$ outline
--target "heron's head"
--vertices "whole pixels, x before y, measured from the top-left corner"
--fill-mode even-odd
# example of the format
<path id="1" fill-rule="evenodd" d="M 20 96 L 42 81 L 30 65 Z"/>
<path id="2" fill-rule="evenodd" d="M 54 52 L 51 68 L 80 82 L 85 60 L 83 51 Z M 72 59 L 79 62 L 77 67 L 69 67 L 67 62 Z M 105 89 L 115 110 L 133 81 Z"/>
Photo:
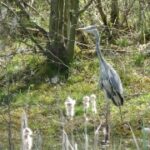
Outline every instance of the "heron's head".
<path id="1" fill-rule="evenodd" d="M 97 26 L 96 25 L 92 25 L 90 26 L 85 27 L 76 29 L 79 30 L 81 30 L 87 32 L 87 33 L 91 33 L 96 36 L 98 33 Z"/>

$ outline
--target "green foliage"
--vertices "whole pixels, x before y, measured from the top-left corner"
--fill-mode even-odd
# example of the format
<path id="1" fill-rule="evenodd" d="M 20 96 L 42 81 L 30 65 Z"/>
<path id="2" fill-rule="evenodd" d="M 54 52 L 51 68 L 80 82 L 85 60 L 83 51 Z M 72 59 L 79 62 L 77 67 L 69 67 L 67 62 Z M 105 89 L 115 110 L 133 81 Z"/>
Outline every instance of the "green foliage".
<path id="1" fill-rule="evenodd" d="M 10 61 L 6 67 L 7 72 L 10 74 L 16 74 L 20 72 L 25 70 L 27 68 L 31 70 L 32 70 L 36 69 L 37 65 L 42 63 L 44 61 L 44 57 L 41 56 L 37 54 L 38 55 L 34 54 L 35 55 L 31 54 L 27 54 L 23 55 L 22 54 L 18 54 L 16 55 L 15 55 L 11 61 Z"/>
<path id="2" fill-rule="evenodd" d="M 97 95 L 97 103 L 98 115 L 94 117 L 90 110 L 88 113 L 90 120 L 89 127 L 92 133 L 93 131 L 93 127 L 99 125 L 99 121 L 103 121 L 103 119 L 105 100 L 103 92 L 99 87 L 99 62 L 95 54 L 87 51 L 89 50 L 81 50 L 80 47 L 75 47 L 75 58 L 69 68 L 69 75 L 68 80 L 62 80 L 57 84 L 52 84 L 50 77 L 59 73 L 58 69 L 51 67 L 46 57 L 38 53 L 29 52 L 17 53 L 4 64 L 0 62 L 1 67 L 0 72 L 1 89 L 0 90 L 0 104 L 4 105 L 4 102 L 8 97 L 11 102 L 11 110 L 13 131 L 15 144 L 17 145 L 20 138 L 20 117 L 24 107 L 26 108 L 29 116 L 29 126 L 35 131 L 38 129 L 42 133 L 44 149 L 55 149 L 50 145 L 57 145 L 61 135 L 62 125 L 62 116 L 65 116 L 64 100 L 70 95 L 73 99 L 76 99 L 75 118 L 67 129 L 68 133 L 70 133 L 72 125 L 76 132 L 83 131 L 84 127 L 83 106 L 82 100 L 83 96 L 92 94 L 93 93 Z M 119 74 L 123 83 L 125 99 L 125 104 L 122 108 L 123 118 L 123 124 L 120 119 L 120 112 L 118 108 L 112 105 L 111 106 L 111 114 L 112 136 L 121 135 L 121 137 L 131 134 L 129 130 L 124 128 L 125 122 L 131 122 L 137 136 L 141 137 L 141 131 L 137 130 L 142 126 L 138 123 L 142 120 L 148 127 L 150 113 L 149 108 L 150 92 L 149 65 L 149 60 L 145 58 L 142 54 L 137 52 L 136 45 L 130 47 L 131 44 L 135 44 L 139 41 L 145 43 L 150 39 L 149 19 L 150 13 L 147 8 L 144 11 L 145 18 L 142 21 L 138 15 L 139 11 L 139 1 L 136 0 L 133 7 L 130 1 L 126 6 L 132 6 L 126 16 L 126 23 L 123 24 L 123 27 L 118 25 L 117 31 L 115 28 L 116 36 L 112 35 L 112 37 L 117 49 L 122 49 L 128 53 L 117 53 L 113 60 L 111 55 L 105 53 L 105 57 L 113 66 Z M 41 31 L 37 28 L 36 24 L 47 31 L 49 30 L 49 19 L 47 19 L 50 10 L 47 1 L 38 0 L 33 3 L 33 9 L 29 8 L 29 13 L 32 17 L 30 22 L 27 17 L 21 17 L 22 23 L 27 27 L 29 34 L 23 30 L 19 24 L 12 29 L 14 16 L 12 12 L 7 13 L 5 18 L 1 20 L 2 25 L 1 28 L 2 33 L 0 45 L 4 43 L 4 47 L 0 53 L 2 56 L 6 53 L 16 52 L 18 48 L 33 48 L 37 49 L 34 42 L 28 39 L 33 36 L 41 46 L 45 47 L 46 43 L 53 40 L 51 39 L 46 39 Z M 85 13 L 81 15 L 79 25 L 98 24 L 101 33 L 101 25 L 101 18 L 95 4 L 89 7 Z M 2 139 L 0 137 L 0 143 L 6 143 L 6 139 L 8 123 L 7 110 L 7 105 L 0 108 L 0 132 Z M 113 31 L 114 26 L 109 22 L 111 3 L 110 1 L 102 1 L 103 9 L 107 16 L 108 22 L 107 26 Z M 109 47 L 105 47 L 108 36 L 104 29 L 101 37 L 102 39 L 104 50 Z M 22 15 L 20 9 L 12 2 L 11 8 L 18 16 Z M 92 43 L 93 37 L 91 37 L 87 34 L 83 40 L 78 42 Z M 61 31 L 60 35 L 63 41 L 67 39 L 74 42 L 74 39 L 69 39 L 70 32 L 64 36 Z M 119 10 L 128 10 L 124 3 L 119 0 Z M 84 8 L 86 2 L 82 0 L 80 3 L 80 9 Z M 124 19 L 124 15 L 125 11 L 120 11 L 119 18 Z M 69 16 L 73 16 L 74 11 L 70 11 Z M 20 44 L 20 40 L 28 45 L 28 46 Z M 121 149 L 121 146 L 119 147 L 113 149 Z M 148 5 L 148 0 L 144 2 Z M 65 21 L 70 21 L 74 18 L 68 17 L 72 19 Z M 62 29 L 57 28 L 59 32 Z M 120 24 L 123 20 L 119 20 Z M 146 149 L 144 145 L 142 149 Z M 71 25 L 66 23 L 64 25 L 70 25 Z M 60 24 L 62 28 L 62 22 Z M 5 52 L 5 46 L 7 50 Z"/>
<path id="3" fill-rule="evenodd" d="M 135 55 L 135 59 L 134 57 L 135 61 L 135 65 L 140 66 L 142 66 L 144 63 L 145 58 L 143 54 L 140 53 L 140 54 Z"/>
<path id="4" fill-rule="evenodd" d="M 55 138 L 50 135 L 56 135 L 57 138 L 60 131 L 61 126 L 59 122 L 61 122 L 61 114 L 65 115 L 65 111 L 64 102 L 67 97 L 70 96 L 74 99 L 76 99 L 75 118 L 72 123 L 73 129 L 79 131 L 83 131 L 84 127 L 83 123 L 84 121 L 84 117 L 83 104 L 82 100 L 83 96 L 92 94 L 93 93 L 97 95 L 97 103 L 98 115 L 94 117 L 89 109 L 88 115 L 90 119 L 89 128 L 88 132 L 93 132 L 93 125 L 99 126 L 99 119 L 101 120 L 105 110 L 104 111 L 105 100 L 103 92 L 100 90 L 98 82 L 99 80 L 99 62 L 95 54 L 93 55 L 88 54 L 88 49 L 87 52 L 78 54 L 75 59 L 72 63 L 69 69 L 70 73 L 69 77 L 67 81 L 61 80 L 59 84 L 51 84 L 50 81 L 49 74 L 54 71 L 49 66 L 45 58 L 38 54 L 29 53 L 24 55 L 20 54 L 15 55 L 6 66 L 6 72 L 4 72 L 5 76 L 9 74 L 14 77 L 18 76 L 20 73 L 22 77 L 14 81 L 9 83 L 9 88 L 10 92 L 14 95 L 10 97 L 11 101 L 12 111 L 15 115 L 17 119 L 12 119 L 18 123 L 14 127 L 19 128 L 20 116 L 23 107 L 28 106 L 29 122 L 30 127 L 35 131 L 35 130 L 39 129 L 43 135 L 45 139 L 44 144 L 46 148 L 49 143 L 50 145 L 49 140 L 57 143 Z M 109 63 L 112 64 L 119 74 L 123 83 L 125 93 L 125 97 L 130 97 L 131 94 L 144 92 L 146 93 L 150 90 L 148 85 L 149 81 L 148 77 L 143 77 L 143 75 L 139 73 L 135 64 L 136 57 L 131 55 L 124 54 L 116 55 L 114 58 L 106 53 L 105 56 L 106 60 L 109 60 Z M 122 108 L 123 115 L 124 117 L 124 121 L 131 121 L 133 126 L 139 126 L 137 121 L 144 117 L 146 124 L 148 123 L 149 109 L 148 111 L 149 104 L 148 100 L 150 97 L 149 93 L 145 95 L 140 95 L 137 97 L 132 97 L 128 100 L 125 101 L 125 104 Z M 113 134 L 118 135 L 122 134 L 125 135 L 127 134 L 130 135 L 130 132 L 122 129 L 119 110 L 115 106 L 111 105 L 111 120 L 113 128 Z M 7 88 L 5 85 L 0 92 L 0 99 L 3 99 L 7 94 Z M 137 57 L 136 48 L 131 47 L 132 51 L 134 49 Z M 67 130 L 70 134 L 71 127 L 68 127 Z M 142 72 L 143 67 L 138 65 L 138 69 L 139 67 Z M 137 136 L 142 134 L 137 131 L 136 132 Z M 36 73 L 31 76 L 31 71 L 33 71 Z M 27 82 L 23 78 L 27 76 Z M 142 59 L 143 63 L 145 63 L 145 59 Z M 1 128 L 0 132 L 2 132 L 3 128 Z M 23 70 L 28 70 L 27 72 Z"/>
<path id="5" fill-rule="evenodd" d="M 115 40 L 115 44 L 119 46 L 120 47 L 125 47 L 129 46 L 129 42 L 128 38 L 122 38 L 124 37 L 117 39 Z"/>
<path id="6" fill-rule="evenodd" d="M 74 115 L 81 116 L 82 116 L 84 112 L 83 110 L 83 106 L 82 105 L 84 104 L 82 104 L 76 108 L 76 114 Z"/>
<path id="7" fill-rule="evenodd" d="M 148 28 L 143 28 L 145 29 L 141 29 L 141 32 L 140 30 L 138 38 L 141 43 L 145 43 L 150 40 L 150 29 Z"/>

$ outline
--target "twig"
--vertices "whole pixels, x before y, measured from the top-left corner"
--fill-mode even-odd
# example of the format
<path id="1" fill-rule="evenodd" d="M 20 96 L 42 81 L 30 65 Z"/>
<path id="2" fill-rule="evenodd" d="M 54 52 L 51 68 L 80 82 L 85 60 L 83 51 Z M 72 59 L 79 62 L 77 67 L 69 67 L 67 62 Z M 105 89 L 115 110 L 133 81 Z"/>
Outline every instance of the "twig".
<path id="1" fill-rule="evenodd" d="M 16 3 L 23 12 L 24 14 L 28 19 L 33 26 L 40 30 L 43 34 L 43 36 L 44 34 L 47 39 L 48 37 L 48 32 L 43 28 L 38 25 L 34 22 L 32 22 L 30 18 L 31 18 L 29 13 L 25 10 L 23 6 L 20 2 L 21 1 L 15 0 Z"/>
<path id="2" fill-rule="evenodd" d="M 84 128 L 85 136 L 84 134 L 85 142 L 85 150 L 88 150 L 88 139 L 87 126 L 88 121 L 87 114 L 87 110 L 85 108 L 84 112 L 85 120 L 84 124 Z"/>
<path id="3" fill-rule="evenodd" d="M 98 140 L 99 131 L 102 125 L 101 121 L 100 123 L 96 130 L 95 129 L 94 140 L 94 150 L 97 150 Z"/>
<path id="4" fill-rule="evenodd" d="M 106 25 L 107 27 L 107 17 L 103 10 L 103 9 L 102 5 L 101 0 L 97 0 L 97 4 L 96 5 L 99 12 L 101 16 L 102 20 L 105 26 Z M 96 3 L 96 0 L 95 1 Z"/>
<path id="5" fill-rule="evenodd" d="M 78 15 L 80 15 L 85 11 L 87 10 L 90 5 L 91 5 L 94 0 L 90 0 L 82 9 L 78 11 Z"/>
<path id="6" fill-rule="evenodd" d="M 121 24 L 123 25 L 123 24 L 126 20 L 127 16 L 128 16 L 130 11 L 133 6 L 133 5 L 135 2 L 135 0 L 133 0 L 130 6 L 129 5 L 127 10 L 127 7 L 124 13 L 125 13 L 123 20 Z"/>
<path id="7" fill-rule="evenodd" d="M 9 150 L 13 150 L 12 136 L 12 122 L 11 111 L 10 102 L 8 105 L 8 116 L 9 120 L 8 125 L 8 138 L 9 146 Z"/>
<path id="8" fill-rule="evenodd" d="M 102 125 L 101 121 L 95 132 L 95 136 L 96 135 L 98 134 L 100 129 Z"/>
<path id="9" fill-rule="evenodd" d="M 45 50 L 39 43 L 29 32 L 25 26 L 20 22 L 20 24 L 26 32 L 30 35 L 30 39 L 32 40 L 41 51 L 41 52 L 45 54 L 45 55 L 49 53 L 50 55 L 51 53 L 51 57 L 52 56 L 59 61 L 58 63 L 62 64 L 66 67 L 69 68 L 69 66 L 64 63 L 60 58 L 55 55 L 50 51 L 47 50 L 46 52 Z M 47 32 L 42 28 L 36 24 L 34 23 L 35 26 L 41 31 L 47 35 L 48 38 Z M 4 4 L 8 9 L 12 11 L 17 18 L 18 18 L 15 12 L 5 4 Z M 25 15 L 29 17 L 28 13 L 24 10 L 22 6 L 21 4 L 19 5 L 21 9 L 23 9 L 24 13 L 27 14 Z"/>
<path id="10" fill-rule="evenodd" d="M 123 123 L 122 110 L 120 105 L 119 108 L 121 120 L 122 124 Z"/>
<path id="11" fill-rule="evenodd" d="M 136 93 L 129 95 L 125 96 L 125 99 L 128 100 L 133 99 L 131 98 L 137 97 L 142 95 L 146 95 L 150 93 L 145 93 L 147 92 L 143 93 Z"/>
<path id="12" fill-rule="evenodd" d="M 44 20 L 46 19 L 32 6 L 26 2 L 24 1 L 23 3 L 34 11 Z"/>
<path id="13" fill-rule="evenodd" d="M 68 145 L 67 145 L 69 149 L 70 146 L 71 150 L 75 150 L 74 149 L 69 140 L 68 137 L 67 132 L 66 134 L 65 130 L 63 130 L 63 134 L 65 135 L 65 139 Z"/>
<path id="14" fill-rule="evenodd" d="M 47 0 L 47 2 L 50 6 L 51 4 L 51 0 Z"/>
<path id="15" fill-rule="evenodd" d="M 133 131 L 132 128 L 128 122 L 128 124 L 132 134 L 133 139 L 135 143 L 137 150 L 140 150 L 137 140 Z"/>

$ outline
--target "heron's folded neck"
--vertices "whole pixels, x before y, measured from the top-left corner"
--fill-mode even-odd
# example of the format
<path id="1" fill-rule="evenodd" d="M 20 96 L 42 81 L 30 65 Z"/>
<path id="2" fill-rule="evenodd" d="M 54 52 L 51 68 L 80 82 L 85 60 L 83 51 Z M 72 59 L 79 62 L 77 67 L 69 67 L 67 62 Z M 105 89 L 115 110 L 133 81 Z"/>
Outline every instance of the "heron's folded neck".
<path id="1" fill-rule="evenodd" d="M 99 34 L 97 34 L 96 37 L 96 50 L 99 60 L 104 61 L 104 59 L 102 55 L 100 45 L 100 41 Z"/>

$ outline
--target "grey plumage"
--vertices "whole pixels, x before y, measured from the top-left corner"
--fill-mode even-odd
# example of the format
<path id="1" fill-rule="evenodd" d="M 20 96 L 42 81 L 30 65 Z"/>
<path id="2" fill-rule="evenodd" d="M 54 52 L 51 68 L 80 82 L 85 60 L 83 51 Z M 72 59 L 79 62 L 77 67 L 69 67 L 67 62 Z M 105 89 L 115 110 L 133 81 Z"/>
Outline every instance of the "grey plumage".
<path id="1" fill-rule="evenodd" d="M 106 61 L 102 55 L 100 47 L 100 38 L 99 33 L 96 26 L 94 25 L 95 26 L 90 26 L 83 28 L 79 28 L 79 30 L 82 30 L 86 32 L 91 33 L 95 36 L 96 44 L 96 51 L 99 59 L 100 65 L 100 82 L 101 88 L 105 91 L 107 98 L 111 99 L 113 103 L 117 106 L 119 106 L 123 105 L 124 101 L 123 94 L 123 89 L 121 81 L 119 76 L 112 66 L 108 63 Z"/>

